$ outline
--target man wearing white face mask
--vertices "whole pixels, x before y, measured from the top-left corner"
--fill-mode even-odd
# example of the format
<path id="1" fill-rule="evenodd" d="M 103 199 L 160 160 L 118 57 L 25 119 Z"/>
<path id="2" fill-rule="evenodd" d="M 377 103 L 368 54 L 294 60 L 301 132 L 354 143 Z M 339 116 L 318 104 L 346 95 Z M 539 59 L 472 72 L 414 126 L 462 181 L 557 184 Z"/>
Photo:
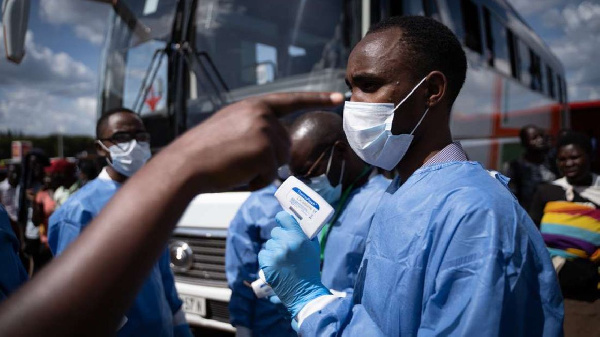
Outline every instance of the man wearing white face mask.
<path id="1" fill-rule="evenodd" d="M 456 36 L 440 22 L 424 17 L 398 17 L 385 20 L 374 26 L 352 51 L 348 61 L 346 80 L 353 96 L 344 109 L 344 129 L 351 147 L 365 162 L 389 170 L 394 168 L 400 173 L 383 195 L 372 222 L 365 251 L 352 296 L 343 298 L 332 294 L 318 279 L 318 243 L 308 239 L 294 219 L 282 211 L 276 218 L 281 226 L 273 229 L 270 239 L 259 254 L 259 264 L 273 290 L 298 321 L 302 336 L 561 336 L 563 316 L 562 298 L 553 266 L 542 239 L 531 219 L 507 188 L 507 179 L 499 174 L 491 174 L 478 163 L 469 161 L 459 143 L 453 143 L 449 125 L 452 105 L 460 91 L 466 75 L 466 57 Z"/>
<path id="2" fill-rule="evenodd" d="M 107 165 L 96 179 L 92 180 L 71 196 L 50 218 L 48 239 L 50 247 L 54 255 L 59 255 L 73 242 L 119 189 L 123 183 L 143 166 L 151 156 L 150 147 L 150 138 L 139 116 L 131 110 L 120 108 L 106 112 L 98 121 L 96 129 L 96 145 L 98 154 L 106 159 Z M 192 336 L 181 308 L 182 303 L 176 292 L 173 275 L 171 270 L 168 252 L 166 248 L 138 293 L 134 303 L 125 316 L 122 326 L 116 334 L 120 336 Z"/>

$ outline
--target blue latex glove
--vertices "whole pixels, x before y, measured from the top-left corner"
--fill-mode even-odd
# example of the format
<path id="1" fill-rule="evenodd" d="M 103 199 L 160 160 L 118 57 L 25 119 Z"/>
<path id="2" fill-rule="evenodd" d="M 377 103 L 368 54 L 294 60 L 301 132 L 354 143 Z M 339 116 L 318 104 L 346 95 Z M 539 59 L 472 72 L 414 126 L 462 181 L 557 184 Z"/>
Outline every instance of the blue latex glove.
<path id="1" fill-rule="evenodd" d="M 271 238 L 265 245 L 258 255 L 260 267 L 263 271 L 267 281 L 282 302 L 288 309 L 294 318 L 307 303 L 316 298 L 325 295 L 330 295 L 329 291 L 320 281 L 320 248 L 317 238 L 309 240 L 293 217 L 283 210 L 276 215 L 276 220 L 280 227 L 275 227 L 271 233 Z"/>
<path id="2" fill-rule="evenodd" d="M 273 304 L 275 305 L 275 307 L 279 313 L 280 314 L 284 317 L 289 320 L 293 320 L 293 319 L 290 315 L 290 313 L 285 306 L 281 301 L 278 296 L 274 295 L 269 297 L 269 301 Z"/>

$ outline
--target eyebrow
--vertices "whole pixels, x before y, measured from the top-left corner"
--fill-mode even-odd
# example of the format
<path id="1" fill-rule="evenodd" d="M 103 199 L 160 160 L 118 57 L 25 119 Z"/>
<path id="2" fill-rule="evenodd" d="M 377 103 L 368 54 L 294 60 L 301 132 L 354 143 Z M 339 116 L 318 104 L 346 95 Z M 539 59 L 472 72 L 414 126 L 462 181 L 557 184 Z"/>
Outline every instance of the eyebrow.
<path id="1" fill-rule="evenodd" d="M 351 77 L 353 83 L 369 81 L 381 81 L 384 79 L 380 76 L 372 73 L 356 73 L 358 74 L 353 74 Z M 349 84 L 349 81 L 347 77 L 346 79 L 346 83 Z"/>

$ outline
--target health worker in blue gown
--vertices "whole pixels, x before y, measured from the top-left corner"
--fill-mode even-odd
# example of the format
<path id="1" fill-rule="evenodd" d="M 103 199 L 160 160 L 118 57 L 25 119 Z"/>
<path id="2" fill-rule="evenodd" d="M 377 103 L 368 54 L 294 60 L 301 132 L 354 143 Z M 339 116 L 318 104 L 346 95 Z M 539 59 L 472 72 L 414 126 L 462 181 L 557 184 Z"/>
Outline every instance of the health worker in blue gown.
<path id="1" fill-rule="evenodd" d="M 106 158 L 109 165 L 105 167 L 97 178 L 89 182 L 73 195 L 50 217 L 48 241 L 54 255 L 60 255 L 84 231 L 86 227 L 99 213 L 127 179 L 142 167 L 151 156 L 149 138 L 142 121 L 134 111 L 120 108 L 105 113 L 99 120 L 96 127 L 97 149 L 99 155 Z M 182 302 L 179 298 L 175 286 L 174 278 L 171 270 L 168 251 L 166 248 L 139 291 L 131 307 L 126 314 L 117 333 L 119 337 L 128 336 L 192 336 L 182 308 Z"/>
<path id="2" fill-rule="evenodd" d="M 24 283 L 28 280 L 28 276 L 19 256 L 19 241 L 11 226 L 9 215 L 0 203 L 0 302 L 4 300 Z"/>
<path id="3" fill-rule="evenodd" d="M 366 239 L 374 212 L 380 199 L 390 182 L 361 160 L 350 148 L 343 131 L 342 118 L 334 112 L 316 112 L 303 113 L 290 127 L 291 145 L 289 170 L 327 200 L 336 210 L 333 219 L 323 229 L 319 236 L 320 244 L 321 275 L 323 284 L 333 291 L 351 293 L 366 244 Z M 229 228 L 229 232 L 226 259 L 228 280 L 232 291 L 230 306 L 231 320 L 238 330 L 238 335 L 267 336 L 295 336 L 296 332 L 291 329 L 291 318 L 282 305 L 270 302 L 277 302 L 277 298 L 257 299 L 248 284 L 258 278 L 258 252 L 270 237 L 271 230 L 276 226 L 275 215 L 282 210 L 274 196 L 276 186 L 272 185 L 252 194 L 239 210 Z"/>
<path id="4" fill-rule="evenodd" d="M 562 297 L 555 272 L 543 241 L 534 224 L 507 187 L 507 178 L 487 171 L 479 163 L 469 161 L 460 144 L 453 142 L 449 126 L 451 109 L 465 79 L 467 63 L 461 44 L 450 30 L 438 21 L 425 17 L 395 17 L 383 21 L 374 26 L 352 51 L 347 66 L 346 79 L 353 96 L 344 106 L 344 131 L 353 150 L 366 162 L 387 170 L 397 168 L 399 176 L 385 192 L 375 213 L 352 297 L 333 295 L 319 278 L 319 243 L 315 240 L 309 241 L 292 217 L 283 212 L 276 216 L 279 226 L 272 230 L 272 237 L 259 254 L 259 262 L 268 282 L 299 324 L 299 334 L 307 336 L 561 336 L 563 317 Z"/>

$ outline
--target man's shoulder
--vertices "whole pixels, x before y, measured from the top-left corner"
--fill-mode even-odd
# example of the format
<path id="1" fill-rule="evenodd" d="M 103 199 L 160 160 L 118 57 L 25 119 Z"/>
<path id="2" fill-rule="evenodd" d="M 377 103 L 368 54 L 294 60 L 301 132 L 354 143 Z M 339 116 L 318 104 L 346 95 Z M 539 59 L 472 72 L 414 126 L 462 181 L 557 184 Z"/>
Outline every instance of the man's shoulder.
<path id="1" fill-rule="evenodd" d="M 466 209 L 495 208 L 499 208 L 503 209 L 510 205 L 514 206 L 519 203 L 508 187 L 508 178 L 495 171 L 488 171 L 479 164 L 465 164 L 455 167 L 449 166 L 445 169 L 440 170 L 436 176 L 427 183 L 429 183 L 433 193 L 442 194 L 446 194 L 448 199 L 443 206 L 454 207 L 459 204 Z"/>
<path id="2" fill-rule="evenodd" d="M 55 213 L 56 215 L 65 216 L 75 211 L 81 212 L 86 211 L 93 213 L 98 211 L 112 196 L 116 192 L 117 187 L 113 182 L 100 179 L 94 179 L 85 185 L 70 196 L 65 203 L 60 206 Z"/>

